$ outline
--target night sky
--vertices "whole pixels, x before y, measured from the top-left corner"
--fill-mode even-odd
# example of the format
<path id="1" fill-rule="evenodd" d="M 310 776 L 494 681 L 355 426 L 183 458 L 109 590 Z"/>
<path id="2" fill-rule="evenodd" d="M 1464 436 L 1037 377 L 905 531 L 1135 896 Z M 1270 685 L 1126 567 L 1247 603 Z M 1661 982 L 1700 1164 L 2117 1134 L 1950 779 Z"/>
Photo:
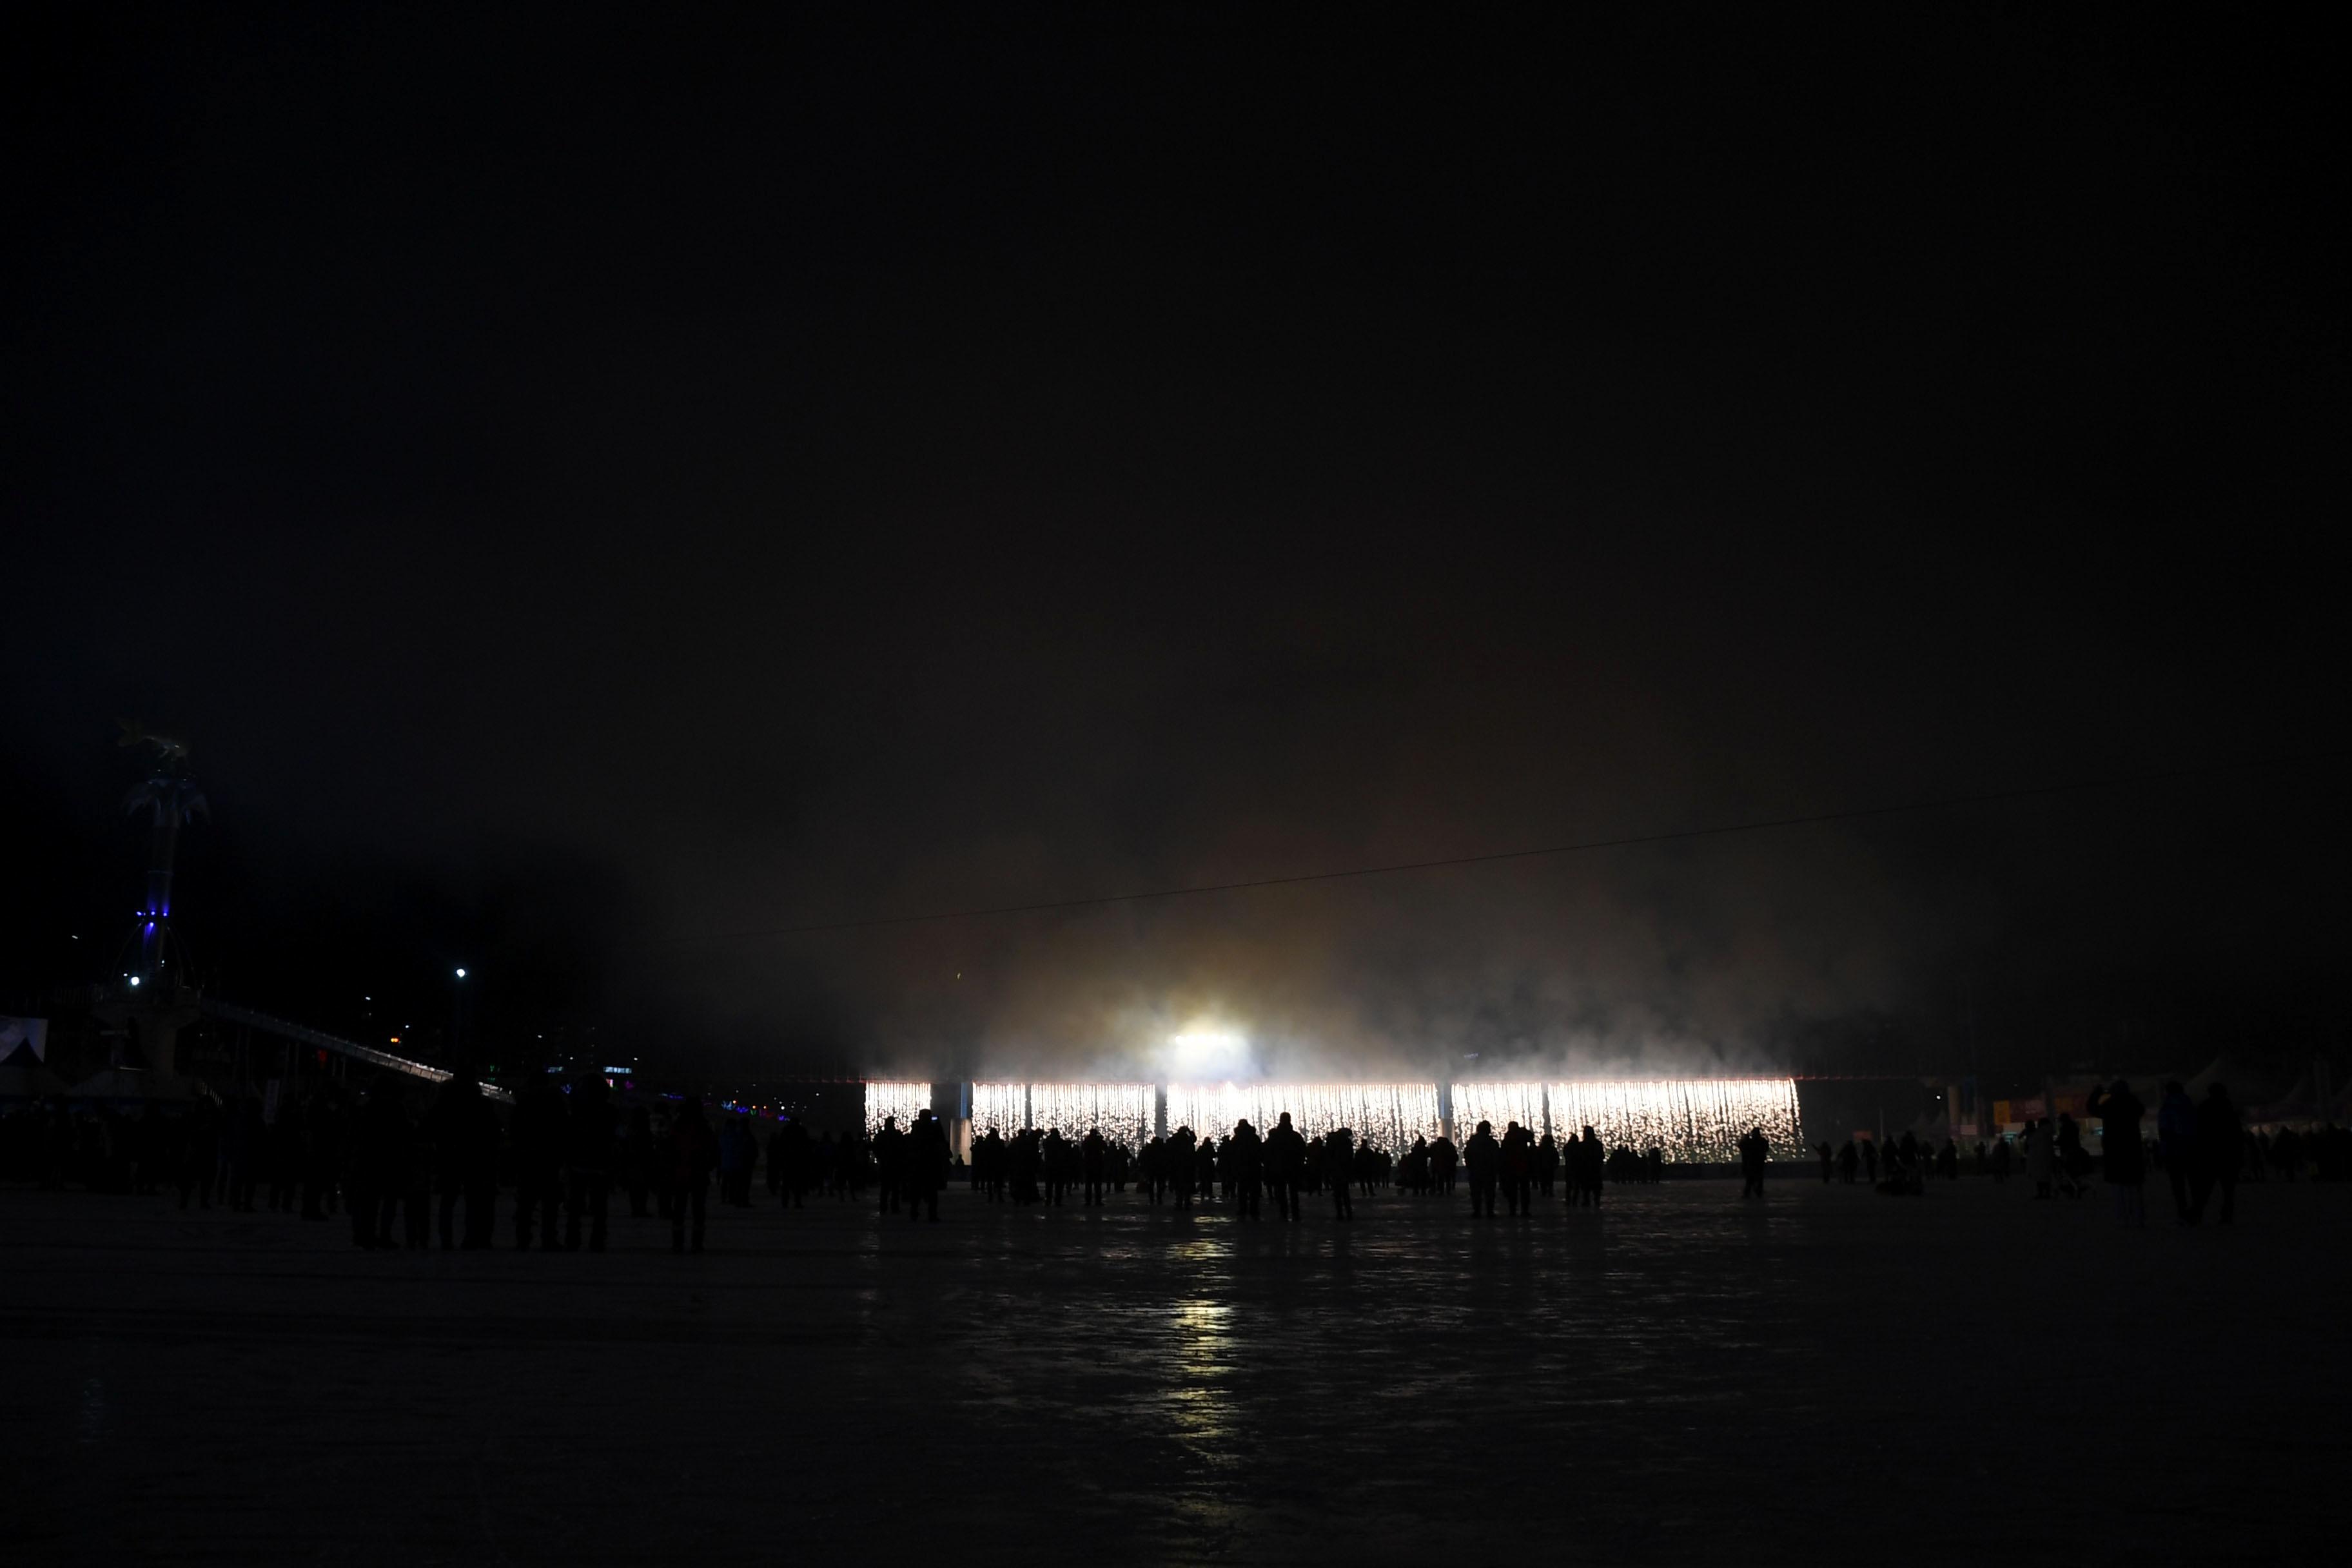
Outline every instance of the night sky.
<path id="1" fill-rule="evenodd" d="M 2343 57 L 2293 16 L 1993 7 L 1448 10 L 970 7 L 150 9 L 10 7 L 0 43 L 8 209 L 0 434 L 1 1012 L 106 973 L 141 884 L 121 716 L 186 740 L 214 811 L 184 841 L 182 935 L 216 994 L 333 1028 L 441 1003 L 448 964 L 469 963 L 501 1041 L 597 1028 L 682 1076 L 898 1067 L 929 1072 L 1128 1070 L 1172 1029 L 1206 1020 L 1245 1031 L 1276 1071 L 1790 1064 L 1845 1071 L 2197 1064 L 2222 1048 L 2302 1058 L 2347 1043 L 2342 531 L 2347 512 Z M 2243 763 L 2187 779 L 1633 848 L 1045 913 L 778 935 L 773 929 L 1289 875 Z"/>

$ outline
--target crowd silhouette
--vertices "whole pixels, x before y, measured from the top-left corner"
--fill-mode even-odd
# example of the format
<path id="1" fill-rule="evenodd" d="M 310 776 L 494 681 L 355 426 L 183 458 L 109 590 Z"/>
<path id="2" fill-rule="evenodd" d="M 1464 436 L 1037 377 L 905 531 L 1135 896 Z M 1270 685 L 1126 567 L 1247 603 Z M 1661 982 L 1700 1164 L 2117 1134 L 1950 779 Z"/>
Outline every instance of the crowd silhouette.
<path id="1" fill-rule="evenodd" d="M 616 1102 L 602 1077 L 525 1081 L 505 1111 L 463 1076 L 435 1088 L 387 1073 L 363 1085 L 321 1078 L 274 1097 L 198 1098 L 176 1109 L 32 1100 L 0 1107 L 0 1176 L 45 1186 L 173 1195 L 179 1206 L 342 1219 L 362 1249 L 482 1249 L 498 1244 L 500 1202 L 509 1204 L 508 1242 L 517 1249 L 604 1252 L 610 1243 L 612 1205 L 667 1222 L 673 1251 L 702 1250 L 714 1185 L 721 1206 L 749 1207 L 761 1173 L 769 1203 L 793 1211 L 815 1202 L 871 1203 L 877 1215 L 936 1222 L 955 1165 L 945 1125 L 928 1110 L 904 1126 L 887 1117 L 872 1138 L 709 1110 L 696 1098 Z M 1483 1120 L 1462 1143 L 1420 1135 L 1393 1153 L 1340 1126 L 1308 1136 L 1285 1113 L 1262 1131 L 1245 1120 L 1222 1131 L 1181 1126 L 1133 1146 L 1097 1129 L 978 1129 L 963 1174 L 985 1205 L 1096 1209 L 1132 1194 L 1144 1206 L 1181 1213 L 1213 1208 L 1245 1222 L 1300 1223 L 1311 1197 L 1339 1224 L 1354 1222 L 1357 1199 L 1382 1194 L 1445 1204 L 1465 1181 L 1472 1218 L 1531 1217 L 1541 1205 L 1598 1209 L 1609 1186 L 1664 1180 L 1664 1148 L 1608 1147 L 1591 1125 L 1558 1138 L 1510 1121 L 1500 1131 Z M 2352 1179 L 2352 1130 L 2246 1129 L 2224 1086 L 2192 1100 L 2179 1081 L 2164 1084 L 2152 1140 L 2140 1137 L 2146 1106 L 2122 1080 L 2092 1094 L 2084 1109 L 2102 1123 L 2096 1157 L 2070 1111 L 2029 1122 L 2020 1137 L 1978 1141 L 1967 1154 L 1951 1140 L 1854 1138 L 1810 1149 L 1823 1184 L 1868 1185 L 1883 1195 L 1916 1197 L 1963 1171 L 2000 1184 L 2021 1172 L 2036 1200 L 2079 1198 L 2105 1184 L 2121 1225 L 2145 1225 L 2144 1187 L 2155 1172 L 2168 1184 L 2177 1224 L 2232 1223 L 2241 1182 Z M 1754 1127 L 1738 1140 L 1743 1199 L 1763 1198 L 1770 1142 Z"/>

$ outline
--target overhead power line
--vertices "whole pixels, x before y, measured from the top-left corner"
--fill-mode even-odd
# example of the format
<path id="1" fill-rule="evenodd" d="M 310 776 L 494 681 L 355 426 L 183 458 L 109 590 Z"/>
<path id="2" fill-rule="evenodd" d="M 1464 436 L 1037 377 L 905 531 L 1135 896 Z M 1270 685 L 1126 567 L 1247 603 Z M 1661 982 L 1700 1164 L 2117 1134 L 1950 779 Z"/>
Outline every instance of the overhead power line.
<path id="1" fill-rule="evenodd" d="M 2232 772 L 2286 767 L 2352 758 L 2352 749 L 2338 749 L 2294 755 L 2215 763 L 1942 797 L 1889 805 L 1766 818 L 1538 847 L 1222 882 L 931 911 L 740 929 L 677 938 L 681 944 L 884 928 L 1164 900 L 1528 859 L 1888 816 L 2140 785 Z"/>

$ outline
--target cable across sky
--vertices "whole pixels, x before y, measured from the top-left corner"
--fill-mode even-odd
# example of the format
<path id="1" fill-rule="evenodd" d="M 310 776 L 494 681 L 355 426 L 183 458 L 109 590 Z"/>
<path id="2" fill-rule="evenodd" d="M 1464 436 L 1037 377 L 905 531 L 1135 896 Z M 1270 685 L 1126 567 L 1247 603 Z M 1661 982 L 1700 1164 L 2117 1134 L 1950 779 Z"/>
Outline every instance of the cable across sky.
<path id="1" fill-rule="evenodd" d="M 2286 767 L 2352 758 L 2352 747 L 1930 798 L 1903 803 L 1788 816 L 1475 854 L 1412 860 L 1220 882 L 921 912 L 732 930 L 672 939 L 682 944 L 903 926 L 1191 897 L 1464 867 L 1859 820 L 2147 784 L 2232 772 Z"/>

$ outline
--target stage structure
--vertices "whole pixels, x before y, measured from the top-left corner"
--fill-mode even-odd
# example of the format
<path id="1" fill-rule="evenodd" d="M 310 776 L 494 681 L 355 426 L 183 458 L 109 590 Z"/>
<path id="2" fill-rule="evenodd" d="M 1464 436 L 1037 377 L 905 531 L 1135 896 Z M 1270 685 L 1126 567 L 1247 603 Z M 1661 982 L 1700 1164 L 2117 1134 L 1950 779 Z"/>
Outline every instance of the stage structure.
<path id="1" fill-rule="evenodd" d="M 1738 1141 L 1752 1127 L 1761 1127 L 1776 1160 L 1803 1159 L 1807 1154 L 1800 1131 L 1797 1089 L 1793 1079 L 1761 1079 L 1553 1083 L 1545 1087 L 1552 1131 L 1563 1139 L 1591 1124 L 1607 1147 L 1663 1148 L 1668 1163 L 1730 1163 L 1738 1161 Z M 1465 1087 L 1456 1085 L 1457 1108 Z"/>
<path id="2" fill-rule="evenodd" d="M 1318 1137 L 1341 1125 L 1351 1129 L 1358 1142 L 1394 1153 L 1409 1148 L 1416 1135 L 1434 1141 L 1441 1129 L 1437 1089 L 1434 1083 L 1350 1084 L 1172 1084 L 1167 1087 L 1167 1125 L 1171 1133 L 1181 1126 L 1223 1142 L 1239 1120 L 1248 1119 L 1262 1136 L 1287 1111 L 1296 1129 L 1307 1137 Z"/>
<path id="3" fill-rule="evenodd" d="M 1089 1130 L 1099 1128 L 1106 1139 L 1139 1149 L 1153 1134 L 1158 1086 L 1148 1084 L 1066 1084 L 975 1083 L 972 1087 L 972 1126 L 974 1136 L 983 1135 L 992 1126 L 1007 1136 L 1024 1129 L 1059 1130 L 1066 1139 L 1082 1139 Z"/>
<path id="4" fill-rule="evenodd" d="M 881 1129 L 885 1117 L 894 1117 L 900 1131 L 911 1127 L 919 1113 L 932 1107 L 932 1086 L 929 1083 L 868 1081 L 863 1085 L 866 1136 L 870 1141 Z"/>

